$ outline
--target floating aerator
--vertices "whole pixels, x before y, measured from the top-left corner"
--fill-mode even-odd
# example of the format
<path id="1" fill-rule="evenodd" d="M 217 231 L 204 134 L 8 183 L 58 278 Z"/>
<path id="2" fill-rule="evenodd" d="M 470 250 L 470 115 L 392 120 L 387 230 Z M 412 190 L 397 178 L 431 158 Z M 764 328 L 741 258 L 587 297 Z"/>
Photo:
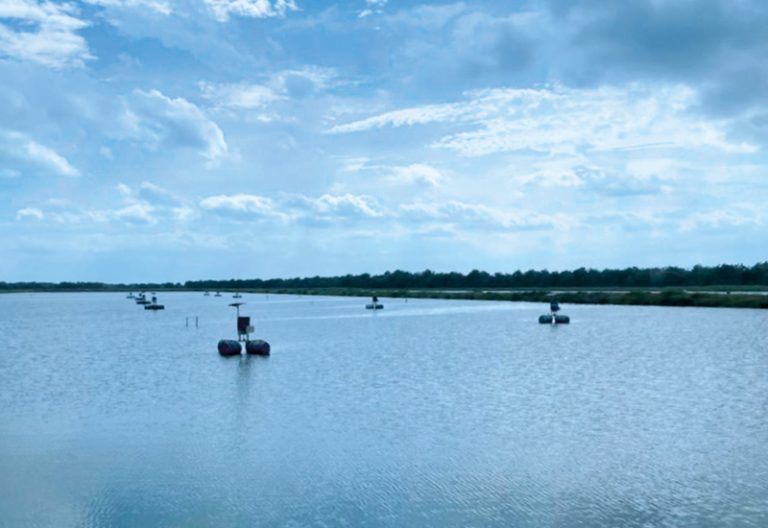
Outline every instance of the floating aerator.
<path id="1" fill-rule="evenodd" d="M 372 296 L 372 302 L 368 304 L 364 305 L 366 309 L 378 310 L 384 308 L 382 304 L 378 302 L 378 297 L 376 296 Z"/>
<path id="2" fill-rule="evenodd" d="M 246 303 L 240 302 L 235 302 L 228 305 L 237 309 L 237 324 L 238 340 L 220 340 L 218 344 L 218 349 L 221 356 L 231 356 L 240 355 L 242 350 L 241 342 L 245 343 L 246 354 L 265 356 L 270 356 L 270 347 L 269 343 L 261 339 L 251 340 L 249 334 L 255 330 L 251 325 L 249 316 L 239 316 L 239 307 Z"/>
<path id="3" fill-rule="evenodd" d="M 539 316 L 539 324 L 569 324 L 570 320 L 568 316 L 556 314 L 560 310 L 559 303 L 554 300 L 550 302 L 550 314 L 547 314 Z"/>

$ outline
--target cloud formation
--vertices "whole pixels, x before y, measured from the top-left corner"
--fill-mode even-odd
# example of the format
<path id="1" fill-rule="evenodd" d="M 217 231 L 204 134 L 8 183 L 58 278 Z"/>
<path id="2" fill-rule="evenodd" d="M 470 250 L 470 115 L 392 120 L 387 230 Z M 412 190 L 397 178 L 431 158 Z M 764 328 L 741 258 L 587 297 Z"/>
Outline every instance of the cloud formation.
<path id="1" fill-rule="evenodd" d="M 78 10 L 71 4 L 63 4 L 46 1 L 26 0 L 4 0 L 0 5 L 0 55 L 23 61 L 29 61 L 55 68 L 80 67 L 92 58 L 85 40 L 78 32 L 89 24 L 78 16 Z"/>
<path id="2" fill-rule="evenodd" d="M 146 8 L 157 13 L 168 16 L 173 12 L 170 3 L 162 0 L 82 0 L 86 3 L 106 7 L 114 7 L 126 9 L 137 8 Z"/>
<path id="3" fill-rule="evenodd" d="M 293 0 L 204 0 L 207 5 L 217 20 L 221 22 L 227 22 L 231 16 L 236 16 L 256 18 L 282 17 L 291 11 L 297 11 L 298 7 Z"/>
<path id="4" fill-rule="evenodd" d="M 583 150 L 608 150 L 642 148 L 650 146 L 683 149 L 707 147 L 729 152 L 753 152 L 755 147 L 745 142 L 736 142 L 728 139 L 725 126 L 717 121 L 690 114 L 688 110 L 696 104 L 696 94 L 684 86 L 653 88 L 635 86 L 624 88 L 572 89 L 559 86 L 537 89 L 497 89 L 471 92 L 463 102 L 415 107 L 392 111 L 332 127 L 330 133 L 353 133 L 381 128 L 436 124 L 453 124 L 465 129 L 442 137 L 431 143 L 433 147 L 446 148 L 466 156 L 481 156 L 500 152 L 529 150 L 548 153 L 573 152 Z"/>
<path id="5" fill-rule="evenodd" d="M 80 176 L 80 171 L 70 163 L 67 159 L 52 148 L 41 144 L 22 133 L 11 131 L 0 131 L 0 162 L 4 158 L 10 160 L 14 160 L 18 163 L 23 163 L 34 170 L 54 173 L 60 175 L 73 177 Z"/>
<path id="6" fill-rule="evenodd" d="M 444 225 L 449 225 L 459 229 L 502 230 L 506 231 L 552 229 L 562 217 L 558 215 L 543 215 L 535 212 L 518 209 L 501 209 L 479 204 L 468 203 L 456 200 L 451 200 L 444 202 L 413 202 L 404 204 L 400 207 L 403 219 L 415 222 L 438 222 Z"/>
<path id="7" fill-rule="evenodd" d="M 133 133 L 143 140 L 152 148 L 167 147 L 184 147 L 196 149 L 213 163 L 227 156 L 228 148 L 222 131 L 217 124 L 212 121 L 195 105 L 183 98 L 169 98 L 158 90 L 134 90 L 126 120 Z"/>
<path id="8" fill-rule="evenodd" d="M 421 163 L 416 163 L 405 166 L 392 167 L 389 179 L 394 182 L 406 184 L 423 184 L 432 187 L 438 187 L 443 184 L 445 177 L 440 171 L 429 165 Z"/>
<path id="9" fill-rule="evenodd" d="M 76 225 L 85 226 L 97 224 L 121 224 L 149 226 L 172 221 L 185 222 L 195 217 L 194 212 L 184 198 L 156 184 L 145 181 L 136 190 L 122 182 L 115 187 L 119 200 L 110 204 L 100 203 L 96 206 L 75 203 L 59 198 L 49 199 L 44 205 L 24 208 L 17 211 L 16 220 L 35 219 L 61 225 Z"/>
<path id="10" fill-rule="evenodd" d="M 45 218 L 44 213 L 40 209 L 36 208 L 23 208 L 18 211 L 16 217 L 18 221 L 24 218 L 31 218 L 41 220 Z"/>
<path id="11" fill-rule="evenodd" d="M 290 216 L 279 210 L 276 204 L 269 198 L 257 195 L 247 194 L 238 194 L 234 195 L 216 195 L 205 198 L 200 201 L 200 207 L 205 210 L 216 214 L 240 220 L 247 221 L 276 220 L 284 222 L 290 220 Z"/>
<path id="12" fill-rule="evenodd" d="M 46 259 L 28 258 L 55 275 L 80 243 L 120 256 L 126 247 L 152 247 L 158 237 L 167 242 L 168 263 L 199 243 L 196 273 L 209 275 L 333 273 L 391 267 L 487 268 L 612 265 L 719 263 L 764 258 L 768 218 L 760 212 L 768 196 L 765 179 L 768 130 L 768 70 L 765 66 L 768 7 L 758 0 L 628 0 L 616 3 L 587 0 L 543 0 L 463 2 L 356 0 L 338 3 L 279 0 L 85 0 L 80 1 L 0 0 L 0 128 L 0 220 L 0 238 L 9 247 L 30 241 L 49 252 Z M 208 249 L 233 247 L 256 231 L 287 250 L 281 259 L 231 270 Z M 136 259 L 131 266 L 108 272 L 119 280 L 147 280 L 159 268 Z M 0 270 L 24 279 L 28 266 L 16 259 Z"/>
<path id="13" fill-rule="evenodd" d="M 237 110 L 245 110 L 262 109 L 270 104 L 285 98 L 284 96 L 276 92 L 273 88 L 264 85 L 240 83 L 238 84 L 217 84 L 201 81 L 199 85 L 202 95 L 215 106 L 229 108 Z"/>

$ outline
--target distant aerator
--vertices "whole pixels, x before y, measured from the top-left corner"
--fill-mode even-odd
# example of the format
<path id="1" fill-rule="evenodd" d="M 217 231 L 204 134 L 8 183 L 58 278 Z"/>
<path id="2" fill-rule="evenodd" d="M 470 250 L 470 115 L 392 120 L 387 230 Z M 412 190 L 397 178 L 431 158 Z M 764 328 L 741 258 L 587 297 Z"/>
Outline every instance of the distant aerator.
<path id="1" fill-rule="evenodd" d="M 376 296 L 372 296 L 372 302 L 370 303 L 365 305 L 366 310 L 367 309 L 378 310 L 384 308 L 383 304 L 379 303 L 378 301 L 378 297 Z"/>
<path id="2" fill-rule="evenodd" d="M 568 316 L 556 314 L 560 309 L 559 303 L 555 300 L 550 302 L 550 314 L 539 315 L 539 324 L 569 324 L 570 320 Z"/>
<path id="3" fill-rule="evenodd" d="M 269 356 L 271 348 L 268 342 L 260 339 L 251 340 L 250 335 L 254 330 L 249 316 L 241 316 L 239 311 L 244 302 L 235 302 L 228 305 L 235 308 L 237 312 L 237 319 L 236 317 L 238 338 L 237 340 L 229 340 L 223 339 L 218 342 L 218 351 L 221 356 L 236 356 L 241 355 L 242 349 L 241 342 L 245 343 L 246 354 L 264 356 Z"/>

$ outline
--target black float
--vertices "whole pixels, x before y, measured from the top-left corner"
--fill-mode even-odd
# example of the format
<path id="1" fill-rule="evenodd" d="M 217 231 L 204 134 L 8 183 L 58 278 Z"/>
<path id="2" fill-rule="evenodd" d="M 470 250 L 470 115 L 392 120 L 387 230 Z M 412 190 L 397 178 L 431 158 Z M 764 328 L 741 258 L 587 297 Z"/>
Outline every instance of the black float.
<path id="1" fill-rule="evenodd" d="M 567 315 L 556 314 L 560 310 L 559 303 L 554 300 L 550 302 L 550 314 L 546 314 L 539 316 L 539 324 L 569 324 L 570 320 Z"/>
<path id="2" fill-rule="evenodd" d="M 246 351 L 248 354 L 266 356 L 270 356 L 270 347 L 269 343 L 260 339 L 249 341 L 246 342 Z"/>
<path id="3" fill-rule="evenodd" d="M 251 340 L 250 335 L 254 330 L 250 323 L 250 316 L 240 316 L 239 308 L 246 303 L 240 302 L 236 302 L 228 305 L 237 309 L 237 324 L 238 340 L 229 340 L 223 339 L 219 341 L 218 346 L 219 354 L 223 356 L 231 356 L 240 355 L 242 350 L 241 342 L 245 343 L 246 353 L 252 355 L 269 356 L 271 348 L 268 342 L 260 339 Z"/>
<path id="4" fill-rule="evenodd" d="M 218 346 L 218 350 L 220 355 L 225 356 L 237 356 L 241 355 L 242 348 L 239 342 L 234 340 L 223 340 L 225 339 L 219 341 Z"/>

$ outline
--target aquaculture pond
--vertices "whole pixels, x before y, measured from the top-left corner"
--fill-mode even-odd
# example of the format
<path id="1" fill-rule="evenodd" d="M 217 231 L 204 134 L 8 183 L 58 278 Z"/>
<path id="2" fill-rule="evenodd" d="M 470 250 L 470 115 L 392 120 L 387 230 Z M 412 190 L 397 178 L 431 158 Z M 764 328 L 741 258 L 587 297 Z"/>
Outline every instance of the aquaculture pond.
<path id="1" fill-rule="evenodd" d="M 271 357 L 219 357 L 216 342 L 237 335 L 232 295 L 206 296 L 202 292 L 159 294 L 164 311 L 148 312 L 121 293 L 6 294 L 0 302 L 0 526 L 263 526 L 734 527 L 768 527 L 768 310 L 561 305 L 570 325 L 538 325 L 547 305 L 504 302 L 380 299 L 384 310 L 365 310 L 370 299 L 243 294 L 241 312 L 251 316 L 256 336 L 271 343 Z"/>

